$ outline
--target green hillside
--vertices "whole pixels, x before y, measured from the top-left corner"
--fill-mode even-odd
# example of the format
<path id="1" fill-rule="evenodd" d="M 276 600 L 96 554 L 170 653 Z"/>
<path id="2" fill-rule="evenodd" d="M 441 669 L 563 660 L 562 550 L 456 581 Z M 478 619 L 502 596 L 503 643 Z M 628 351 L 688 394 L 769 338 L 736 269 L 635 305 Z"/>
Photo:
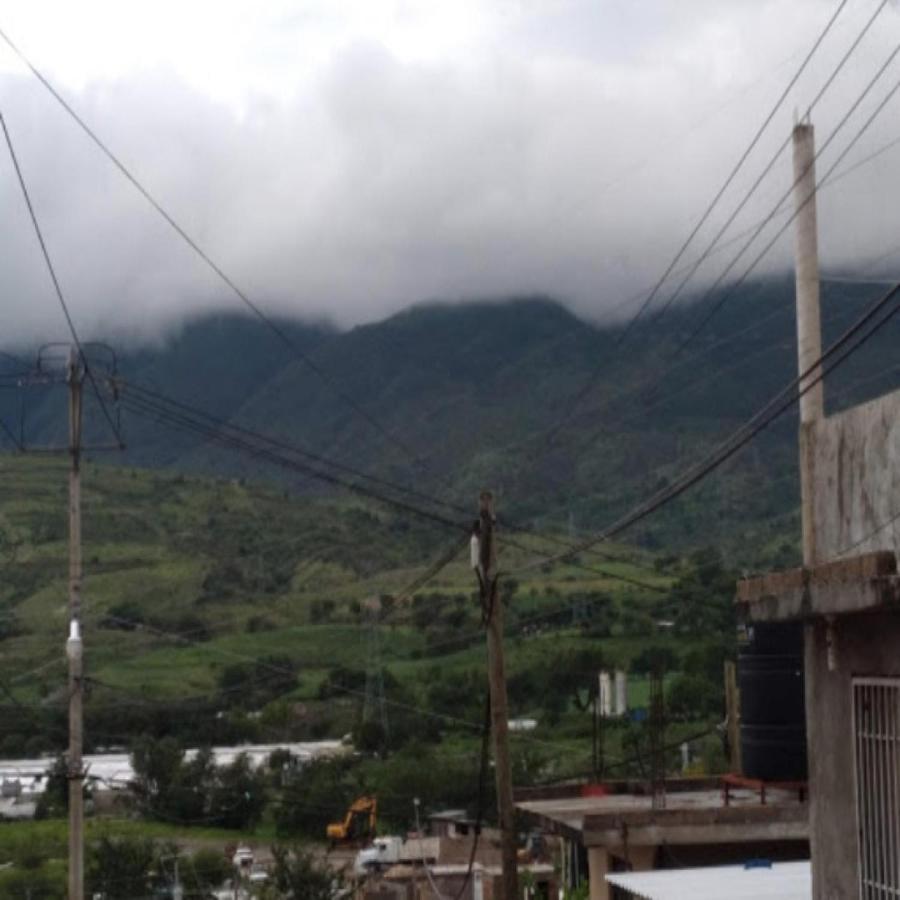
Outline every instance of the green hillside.
<path id="1" fill-rule="evenodd" d="M 89 464 L 84 473 L 84 613 L 88 685 L 87 738 L 90 747 L 127 743 L 139 732 L 158 729 L 195 741 L 339 737 L 358 723 L 371 637 L 365 600 L 380 595 L 384 611 L 379 628 L 387 701 L 399 735 L 405 727 L 403 705 L 425 709 L 480 721 L 478 689 L 463 697 L 448 694 L 442 711 L 440 685 L 482 683 L 484 662 L 483 633 L 465 553 L 407 603 L 395 601 L 405 587 L 456 538 L 435 526 L 419 526 L 356 501 L 297 498 L 264 486 Z M 0 681 L 5 697 L 0 752 L 7 756 L 57 747 L 64 728 L 64 641 L 67 625 L 66 469 L 64 460 L 2 457 L 0 497 L 4 576 L 0 593 Z M 527 681 L 566 657 L 590 652 L 626 666 L 646 648 L 666 612 L 667 591 L 682 571 L 675 559 L 661 565 L 643 551 L 605 546 L 603 558 L 583 557 L 579 564 L 540 569 L 505 583 L 514 713 L 535 715 L 545 703 L 544 691 Z M 515 537 L 524 549 L 504 547 L 505 568 L 557 548 L 542 537 Z M 673 645 L 671 636 L 660 635 L 657 644 Z"/>
<path id="2" fill-rule="evenodd" d="M 600 528 L 640 499 L 664 485 L 758 409 L 796 374 L 792 284 L 784 278 L 742 287 L 682 352 L 681 348 L 712 304 L 677 307 L 658 320 L 650 314 L 619 347 L 622 325 L 592 326 L 549 299 L 424 306 L 342 333 L 317 324 L 279 323 L 326 377 L 327 385 L 256 320 L 225 314 L 197 319 L 155 347 L 119 348 L 123 377 L 233 422 L 297 443 L 303 448 L 468 508 L 483 484 L 495 488 L 502 512 L 547 530 Z M 636 528 L 626 539 L 652 549 L 673 548 L 680 552 L 716 540 L 742 565 L 781 564 L 796 559 L 795 543 L 797 499 L 795 419 L 790 414 L 757 438 L 753 446 L 664 512 Z M 125 410 L 122 423 L 129 449 L 119 463 L 280 482 L 297 494 L 321 498 L 332 490 L 308 478 L 295 476 Z M 829 380 L 826 393 L 831 407 L 876 394 L 897 384 L 892 354 L 896 322 Z M 25 437 L 36 445 L 64 437 L 63 392 L 32 389 L 24 394 Z M 877 286 L 824 285 L 823 307 L 826 341 L 838 334 L 879 290 Z M 20 422 L 20 396 L 9 390 L 0 397 L 0 412 L 11 426 Z M 339 395 L 343 394 L 380 422 L 396 443 L 374 428 Z M 90 434 L 104 437 L 97 411 L 89 403 Z"/>
<path id="3" fill-rule="evenodd" d="M 85 467 L 85 608 L 90 746 L 126 744 L 140 732 L 173 733 L 194 743 L 344 735 L 358 726 L 377 633 L 393 737 L 400 744 L 427 721 L 430 734 L 478 728 L 484 650 L 473 579 L 464 554 L 406 603 L 397 598 L 461 533 L 284 472 L 143 418 L 124 416 L 127 454 L 90 460 Z M 421 459 L 413 463 L 252 321 L 231 315 L 197 320 L 161 346 L 122 353 L 121 371 L 130 380 L 455 504 L 451 519 L 464 522 L 482 485 L 496 489 L 500 514 L 535 531 L 504 546 L 504 570 L 559 550 L 559 541 L 607 523 L 636 501 L 665 485 L 789 381 L 796 365 L 789 284 L 778 280 L 754 285 L 730 302 L 683 356 L 677 351 L 704 309 L 686 306 L 638 327 L 625 350 L 617 350 L 619 327 L 594 328 L 547 299 L 424 307 L 342 334 L 322 326 L 284 325 L 338 390 L 353 398 Z M 586 722 L 560 672 L 593 673 L 601 663 L 632 668 L 638 697 L 650 645 L 665 651 L 688 717 L 715 713 L 721 659 L 730 641 L 730 594 L 737 569 L 792 564 L 797 555 L 795 422 L 787 416 L 714 475 L 625 536 L 629 542 L 563 566 L 538 568 L 505 580 L 513 713 L 540 716 L 555 740 L 574 734 L 583 752 Z M 0 458 L 0 534 L 4 577 L 0 591 L 0 683 L 4 705 L 0 753 L 59 748 L 64 730 L 63 640 L 66 632 L 66 476 L 64 459 L 41 455 Z M 889 330 L 826 385 L 831 408 L 890 387 L 896 378 Z M 21 424 L 28 444 L 61 439 L 64 394 L 32 389 L 19 419 L 14 391 L 3 392 L 5 421 Z M 853 319 L 873 291 L 827 289 L 823 307 L 828 341 Z M 366 601 L 380 596 L 384 611 L 375 633 Z M 89 413 L 89 440 L 103 432 L 95 409 Z"/>

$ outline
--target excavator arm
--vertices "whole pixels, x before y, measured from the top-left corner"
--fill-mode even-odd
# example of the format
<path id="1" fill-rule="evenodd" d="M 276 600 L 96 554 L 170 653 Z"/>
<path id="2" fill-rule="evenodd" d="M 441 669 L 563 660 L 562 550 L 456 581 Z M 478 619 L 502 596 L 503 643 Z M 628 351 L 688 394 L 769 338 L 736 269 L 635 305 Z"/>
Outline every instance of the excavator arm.
<path id="1" fill-rule="evenodd" d="M 343 821 L 329 824 L 326 831 L 328 839 L 334 843 L 354 840 L 359 837 L 358 830 L 371 835 L 375 834 L 377 819 L 377 798 L 364 796 L 356 799 L 349 807 Z M 361 829 L 356 828 L 357 820 L 368 815 L 368 819 Z"/>

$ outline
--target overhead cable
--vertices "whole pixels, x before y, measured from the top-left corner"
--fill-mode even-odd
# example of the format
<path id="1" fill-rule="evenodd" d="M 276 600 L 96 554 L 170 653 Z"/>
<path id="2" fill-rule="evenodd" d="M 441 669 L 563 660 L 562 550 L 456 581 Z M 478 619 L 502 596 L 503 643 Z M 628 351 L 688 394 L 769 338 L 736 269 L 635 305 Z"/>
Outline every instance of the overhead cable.
<path id="1" fill-rule="evenodd" d="M 777 231 L 774 236 L 763 248 L 735 281 L 728 287 L 675 351 L 676 357 L 689 345 L 756 268 L 805 207 L 815 196 L 819 186 L 830 177 L 900 88 L 900 81 L 897 81 L 880 102 L 822 178 L 817 182 L 815 190 L 799 204 L 790 217 Z M 704 301 L 711 298 L 716 289 L 721 285 L 736 264 L 757 239 L 776 213 L 781 204 L 788 199 L 798 183 L 806 175 L 805 170 L 795 180 L 775 206 L 770 214 L 705 292 L 696 306 L 702 307 Z M 900 52 L 900 44 L 898 44 L 817 151 L 811 164 L 812 166 L 831 144 L 890 65 Z"/>
<path id="2" fill-rule="evenodd" d="M 6 143 L 37 239 L 58 300 L 74 343 L 76 345 L 84 372 L 91 385 L 103 413 L 116 438 L 121 449 L 124 445 L 119 429 L 108 409 L 95 379 L 73 321 L 36 215 L 26 183 L 18 160 L 4 116 L 0 112 L 0 122 Z"/>
<path id="3" fill-rule="evenodd" d="M 811 48 L 771 109 L 723 183 L 712 199 L 691 231 L 637 310 L 617 337 L 613 346 L 617 348 L 626 341 L 631 332 L 661 290 L 664 284 L 673 273 L 686 252 L 721 200 L 734 181 L 777 113 L 803 73 L 847 4 L 847 0 L 842 0 L 813 44 Z M 552 441 L 593 387 L 602 367 L 598 367 L 579 391 L 567 405 L 567 410 L 556 425 L 548 433 L 548 441 Z M 711 251 L 709 248 L 689 270 L 688 279 Z M 777 154 L 754 186 L 752 193 L 774 164 Z M 882 0 L 882 5 L 888 0 Z"/>
<path id="4" fill-rule="evenodd" d="M 12 50 L 64 110 L 116 168 L 188 246 L 267 328 L 321 381 L 337 396 L 384 438 L 397 447 L 417 465 L 423 465 L 420 456 L 408 445 L 394 434 L 360 403 L 340 387 L 330 375 L 304 351 L 288 332 L 264 312 L 262 308 L 247 294 L 177 221 L 87 123 L 46 77 L 11 39 L 1 27 L 0 37 Z"/>
<path id="5" fill-rule="evenodd" d="M 583 541 L 572 550 L 552 557 L 552 561 L 563 561 L 573 554 L 615 536 L 658 510 L 707 477 L 798 401 L 799 397 L 807 392 L 887 324 L 900 309 L 900 304 L 894 306 L 880 320 L 872 321 L 900 292 L 900 283 L 886 293 L 861 316 L 806 370 L 802 372 L 769 401 L 753 416 L 703 459 L 689 469 L 676 481 L 632 509 L 606 528 Z M 514 571 L 526 571 L 547 563 L 547 559 L 537 560 Z"/>

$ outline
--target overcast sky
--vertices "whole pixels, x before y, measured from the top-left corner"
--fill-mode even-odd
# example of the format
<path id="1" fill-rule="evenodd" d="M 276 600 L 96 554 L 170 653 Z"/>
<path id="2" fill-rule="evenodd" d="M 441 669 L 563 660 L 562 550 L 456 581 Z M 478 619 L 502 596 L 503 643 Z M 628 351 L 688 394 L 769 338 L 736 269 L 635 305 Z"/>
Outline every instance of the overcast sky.
<path id="1" fill-rule="evenodd" d="M 0 9 L 2 27 L 174 216 L 253 298 L 271 312 L 330 318 L 342 326 L 377 319 L 417 302 L 533 292 L 553 293 L 585 317 L 622 315 L 635 308 L 621 302 L 657 277 L 723 180 L 835 8 L 838 0 L 261 0 L 237 3 L 221 0 L 7 0 Z M 0 102 L 76 321 L 91 336 L 155 335 L 196 310 L 240 306 L 90 142 L 4 44 L 0 49 Z M 823 257 L 830 266 L 858 266 L 900 244 L 900 145 L 824 192 L 820 199 Z M 7 155 L 0 153 L 0 327 L 5 337 L 64 337 L 64 328 Z M 871 14 L 879 0 L 852 0 L 703 238 L 712 235 Z M 814 116 L 820 145 L 900 39 L 900 16 L 893 0 Z M 790 157 L 785 154 L 734 230 L 746 228 L 790 187 Z M 847 157 L 849 164 L 900 136 L 900 95 Z M 821 175 L 900 74 L 900 56 L 820 162 Z M 786 265 L 791 243 L 786 240 L 768 265 Z M 723 252 L 705 272 L 714 277 L 731 255 Z"/>

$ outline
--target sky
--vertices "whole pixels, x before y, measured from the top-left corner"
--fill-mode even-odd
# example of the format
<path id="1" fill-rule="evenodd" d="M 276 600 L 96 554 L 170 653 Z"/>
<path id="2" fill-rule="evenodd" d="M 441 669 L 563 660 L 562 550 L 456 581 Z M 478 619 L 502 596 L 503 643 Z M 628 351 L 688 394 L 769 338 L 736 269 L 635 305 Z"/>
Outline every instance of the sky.
<path id="1" fill-rule="evenodd" d="M 312 0 L 128 0 L 8 0 L 0 8 L 0 26 L 181 225 L 255 302 L 272 314 L 331 320 L 342 328 L 380 319 L 418 302 L 552 294 L 585 318 L 600 321 L 629 316 L 684 241 L 837 6 L 837 0 Z M 157 339 L 200 311 L 241 309 L 240 303 L 99 152 L 8 47 L 0 42 L 0 104 L 74 319 L 86 338 Z M 866 274 L 900 270 L 899 144 L 821 192 L 819 206 L 823 267 Z M 65 338 L 65 328 L 6 149 L 0 146 L 0 331 L 6 341 Z M 831 33 L 685 259 L 705 249 L 877 6 L 878 0 L 849 0 Z M 820 147 L 900 40 L 900 10 L 892 0 L 812 115 Z M 725 239 L 765 216 L 791 188 L 790 154 L 784 153 Z M 816 164 L 822 176 L 900 76 L 900 54 Z M 900 93 L 885 108 L 836 172 L 900 138 Z M 700 291 L 722 272 L 741 242 L 711 257 L 684 293 Z M 790 265 L 789 232 L 758 267 L 761 273 Z M 766 242 L 761 241 L 732 266 L 739 276 Z M 660 299 L 679 283 L 669 280 Z"/>

